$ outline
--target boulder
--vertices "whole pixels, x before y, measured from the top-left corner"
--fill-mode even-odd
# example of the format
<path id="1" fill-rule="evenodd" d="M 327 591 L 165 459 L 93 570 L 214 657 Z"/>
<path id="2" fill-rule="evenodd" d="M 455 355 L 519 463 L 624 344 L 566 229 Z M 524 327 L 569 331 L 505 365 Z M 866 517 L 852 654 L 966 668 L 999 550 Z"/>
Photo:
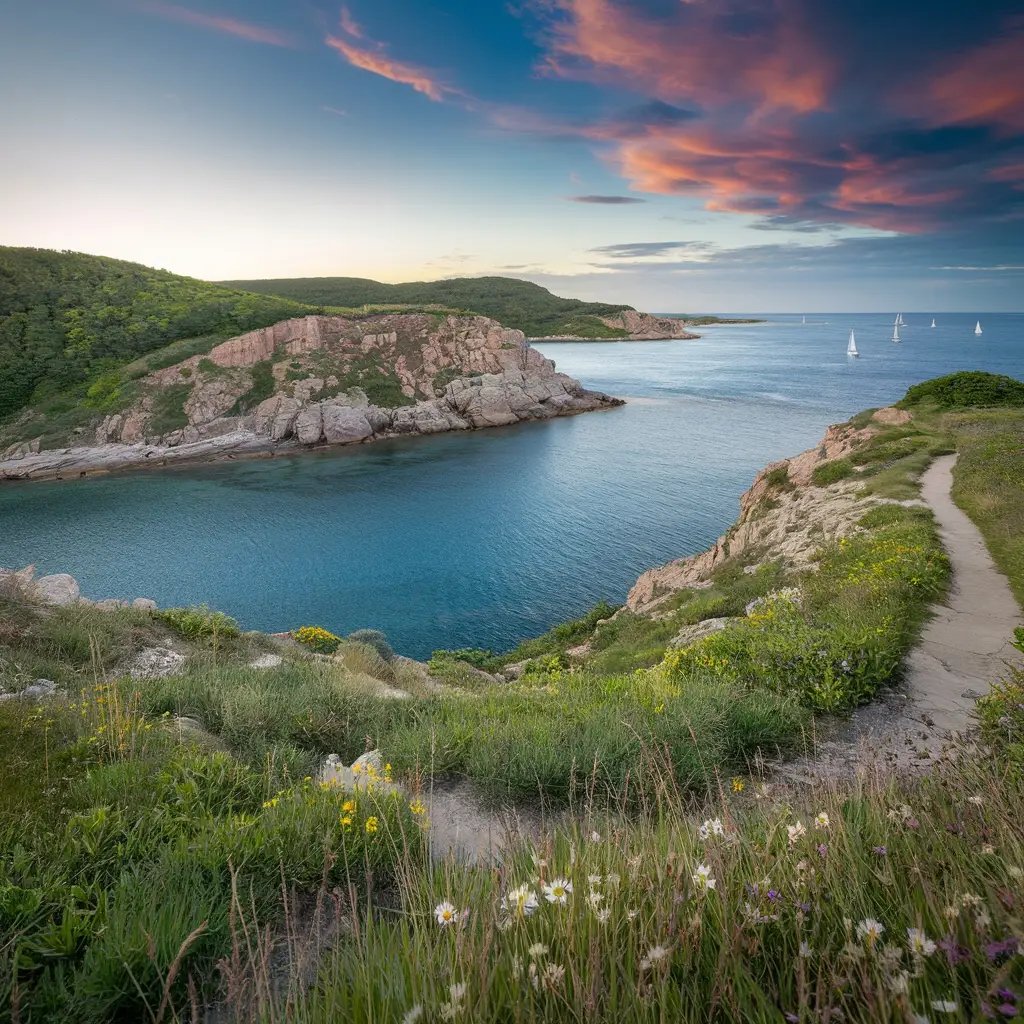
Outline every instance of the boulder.
<path id="1" fill-rule="evenodd" d="M 300 443 L 310 445 L 319 443 L 323 435 L 323 417 L 321 405 L 317 404 L 304 409 L 297 415 L 294 426 L 294 433 Z"/>
<path id="2" fill-rule="evenodd" d="M 155 647 L 145 649 L 136 656 L 129 670 L 131 677 L 136 679 L 155 678 L 162 678 L 180 673 L 185 663 L 185 657 L 177 651 L 167 647 Z"/>
<path id="3" fill-rule="evenodd" d="M 8 694 L 0 694 L 0 701 L 4 701 L 19 698 L 41 700 L 53 697 L 63 696 L 56 683 L 51 680 L 40 678 L 19 692 Z"/>
<path id="4" fill-rule="evenodd" d="M 137 598 L 132 601 L 132 606 L 134 609 L 148 611 L 154 611 L 158 610 L 157 602 L 151 599 L 145 598 Z"/>
<path id="5" fill-rule="evenodd" d="M 129 607 L 129 603 L 126 600 L 110 598 L 112 599 L 105 599 L 95 602 L 95 607 L 101 610 L 108 611 L 118 610 L 124 608 Z"/>
<path id="6" fill-rule="evenodd" d="M 249 663 L 249 667 L 259 669 L 269 669 L 279 667 L 283 661 L 281 654 L 267 653 L 258 657 Z"/>
<path id="7" fill-rule="evenodd" d="M 706 619 L 683 627 L 669 643 L 669 647 L 679 648 L 686 647 L 715 633 L 724 629 L 734 620 L 728 617 Z"/>
<path id="8" fill-rule="evenodd" d="M 67 574 L 56 574 L 36 579 L 34 585 L 36 594 L 39 600 L 48 605 L 61 606 L 69 605 L 78 601 L 80 597 L 79 585 L 75 578 Z"/>
<path id="9" fill-rule="evenodd" d="M 342 405 L 325 402 L 322 406 L 322 422 L 324 439 L 329 443 L 340 444 L 355 443 L 363 440 L 372 435 L 373 431 L 362 410 Z"/>
<path id="10" fill-rule="evenodd" d="M 892 407 L 887 407 L 876 410 L 872 416 L 873 421 L 883 425 L 889 425 L 896 426 L 908 424 L 912 418 L 910 412 Z"/>

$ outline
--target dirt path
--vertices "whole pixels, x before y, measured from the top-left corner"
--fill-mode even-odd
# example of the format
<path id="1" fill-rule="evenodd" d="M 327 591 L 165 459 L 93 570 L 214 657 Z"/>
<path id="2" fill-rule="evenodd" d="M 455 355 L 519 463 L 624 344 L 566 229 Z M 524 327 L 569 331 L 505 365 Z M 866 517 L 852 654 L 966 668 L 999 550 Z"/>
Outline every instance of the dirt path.
<path id="1" fill-rule="evenodd" d="M 996 568 L 977 528 L 950 498 L 955 455 L 938 457 L 922 477 L 922 496 L 936 516 L 942 541 L 952 565 L 952 583 L 947 603 L 936 608 L 908 662 L 906 676 L 900 688 L 885 694 L 876 703 L 858 710 L 814 744 L 815 755 L 781 766 L 776 774 L 784 781 L 804 782 L 849 775 L 875 767 L 900 770 L 921 770 L 942 754 L 952 739 L 969 729 L 974 701 L 985 693 L 990 682 L 1005 675 L 1006 661 L 1021 663 L 1020 655 L 1008 644 L 1014 628 L 1024 619 L 1005 578 Z"/>

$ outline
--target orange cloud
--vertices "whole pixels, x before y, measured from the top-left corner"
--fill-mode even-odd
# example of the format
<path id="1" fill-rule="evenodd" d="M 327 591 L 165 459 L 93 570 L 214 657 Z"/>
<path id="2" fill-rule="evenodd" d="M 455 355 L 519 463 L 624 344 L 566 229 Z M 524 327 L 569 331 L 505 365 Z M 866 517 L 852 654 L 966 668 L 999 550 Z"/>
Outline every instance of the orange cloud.
<path id="1" fill-rule="evenodd" d="M 401 62 L 390 57 L 380 49 L 374 50 L 356 46 L 330 35 L 325 42 L 340 54 L 352 65 L 398 83 L 404 84 L 438 102 L 443 100 L 445 93 L 455 92 L 434 78 L 430 72 L 407 63 Z"/>
<path id="2" fill-rule="evenodd" d="M 363 30 L 355 21 L 347 7 L 342 6 L 340 16 L 340 22 L 342 30 L 347 34 L 355 38 L 363 39 Z"/>
<path id="3" fill-rule="evenodd" d="M 290 48 L 296 46 L 293 37 L 284 32 L 256 25 L 233 18 L 207 14 L 174 4 L 155 2 L 147 5 L 143 10 L 161 17 L 226 33 L 251 42 Z"/>

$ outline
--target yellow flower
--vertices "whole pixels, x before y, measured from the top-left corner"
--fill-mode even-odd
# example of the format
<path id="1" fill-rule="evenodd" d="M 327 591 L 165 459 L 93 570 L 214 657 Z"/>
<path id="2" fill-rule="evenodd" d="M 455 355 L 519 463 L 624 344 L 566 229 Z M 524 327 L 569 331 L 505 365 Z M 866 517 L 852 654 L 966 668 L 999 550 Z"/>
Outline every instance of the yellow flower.
<path id="1" fill-rule="evenodd" d="M 343 827 L 349 827 L 352 823 L 352 818 L 349 814 L 345 816 L 340 818 L 340 822 Z"/>
<path id="2" fill-rule="evenodd" d="M 271 808 L 276 806 L 279 801 L 278 797 L 275 797 L 263 803 L 263 808 Z"/>
<path id="3" fill-rule="evenodd" d="M 734 777 L 731 782 L 732 790 L 737 793 L 741 792 L 744 788 L 744 784 L 742 780 L 738 777 Z"/>
<path id="4" fill-rule="evenodd" d="M 367 818 L 365 825 L 365 831 L 369 834 L 375 833 L 378 829 L 378 819 L 375 815 Z"/>
<path id="5" fill-rule="evenodd" d="M 410 810 L 414 815 L 419 816 L 425 814 L 426 808 L 422 801 L 416 799 L 411 801 L 409 805 Z"/>
<path id="6" fill-rule="evenodd" d="M 345 800 L 342 806 L 342 810 L 347 814 L 353 813 L 356 809 L 356 802 L 353 800 Z"/>

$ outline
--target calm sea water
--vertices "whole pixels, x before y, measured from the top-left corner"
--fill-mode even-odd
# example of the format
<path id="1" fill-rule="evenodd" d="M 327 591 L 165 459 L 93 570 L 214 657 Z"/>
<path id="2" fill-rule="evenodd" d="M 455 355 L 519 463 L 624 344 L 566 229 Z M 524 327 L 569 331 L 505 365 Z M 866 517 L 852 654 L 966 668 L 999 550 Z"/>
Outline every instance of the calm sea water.
<path id="1" fill-rule="evenodd" d="M 1024 378 L 1024 315 L 981 315 L 984 335 L 973 336 L 975 316 L 946 314 L 930 329 L 931 314 L 907 314 L 902 345 L 889 342 L 893 314 L 772 318 L 767 325 L 704 328 L 702 340 L 621 344 L 543 343 L 537 347 L 586 385 L 629 399 L 623 409 L 510 428 L 395 442 L 327 453 L 67 482 L 0 485 L 0 565 L 38 564 L 40 572 L 71 572 L 91 598 L 149 596 L 166 606 L 204 601 L 237 617 L 245 627 L 276 631 L 316 623 L 342 634 L 364 626 L 385 630 L 398 651 L 419 658 L 439 647 L 482 646 L 501 650 L 581 612 L 601 598 L 619 603 L 640 571 L 709 546 L 736 517 L 738 497 L 764 463 L 814 445 L 828 424 L 898 399 L 910 384 L 959 369 L 984 369 Z M 861 359 L 844 356 L 849 328 L 856 327 Z"/>

